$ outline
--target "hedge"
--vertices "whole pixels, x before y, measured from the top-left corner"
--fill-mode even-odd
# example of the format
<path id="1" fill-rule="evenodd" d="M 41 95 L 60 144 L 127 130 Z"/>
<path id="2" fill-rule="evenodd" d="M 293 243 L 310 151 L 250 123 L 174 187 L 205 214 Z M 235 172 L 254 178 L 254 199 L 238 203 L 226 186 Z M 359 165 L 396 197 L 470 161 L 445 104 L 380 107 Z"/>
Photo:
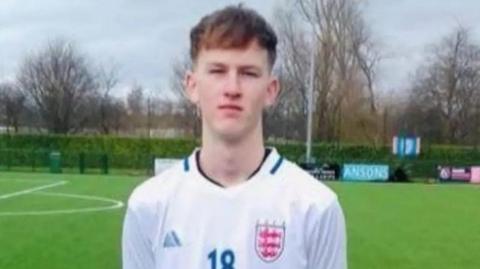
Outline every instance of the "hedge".
<path id="1" fill-rule="evenodd" d="M 97 167 L 101 161 L 102 156 L 107 155 L 111 168 L 150 169 L 153 157 L 168 158 L 181 158 L 190 154 L 193 149 L 198 146 L 200 142 L 190 139 L 174 139 L 140 138 L 105 136 L 76 136 L 54 135 L 15 135 L 1 134 L 0 139 L 0 166 L 48 166 L 48 157 L 50 152 L 57 151 L 62 154 L 62 165 L 68 167 L 78 166 L 80 154 L 84 154 L 87 167 Z M 407 166 L 413 176 L 430 175 L 435 172 L 435 166 L 439 164 L 459 165 L 480 164 L 480 150 L 467 147 L 426 145 L 422 146 L 422 153 L 418 158 L 400 160 L 391 154 L 391 150 L 389 146 L 374 147 L 366 145 L 353 145 L 349 144 L 341 145 L 322 143 L 315 143 L 312 148 L 312 154 L 318 163 L 330 162 L 343 163 L 347 162 L 366 163 L 384 163 L 394 167 Z M 293 161 L 302 162 L 305 157 L 305 143 L 269 143 L 270 146 L 275 146 L 281 154 Z"/>
<path id="2" fill-rule="evenodd" d="M 75 136 L 53 135 L 8 135 L 4 134 L 0 136 L 0 149 L 6 149 L 27 150 L 36 151 L 40 150 L 47 151 L 59 151 L 63 153 L 76 153 L 80 152 L 95 153 L 117 154 L 124 155 L 151 154 L 160 157 L 180 157 L 193 150 L 197 145 L 196 141 L 184 139 L 162 139 L 134 138 L 107 136 Z"/>

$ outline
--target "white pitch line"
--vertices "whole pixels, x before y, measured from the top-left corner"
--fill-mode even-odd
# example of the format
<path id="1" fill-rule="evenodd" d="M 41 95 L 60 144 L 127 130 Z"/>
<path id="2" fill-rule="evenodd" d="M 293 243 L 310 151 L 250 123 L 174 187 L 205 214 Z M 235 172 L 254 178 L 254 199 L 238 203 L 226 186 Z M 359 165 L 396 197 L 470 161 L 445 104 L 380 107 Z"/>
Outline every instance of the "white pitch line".
<path id="1" fill-rule="evenodd" d="M 13 197 L 27 194 L 42 190 L 59 186 L 68 183 L 67 181 L 61 181 L 51 184 L 45 185 L 24 190 L 12 193 L 8 193 L 3 195 L 0 195 L 0 200 L 9 198 Z"/>
<path id="2" fill-rule="evenodd" d="M 93 200 L 100 201 L 104 202 L 117 204 L 121 206 L 123 206 L 123 202 L 121 202 L 121 201 L 103 197 L 97 196 L 88 195 L 70 194 L 66 193 L 50 192 L 39 192 L 35 194 L 37 194 L 41 195 L 58 196 L 68 197 L 81 199 L 88 200 Z"/>
<path id="3" fill-rule="evenodd" d="M 20 179 L 14 178 L 16 179 L 6 178 L 0 178 L 0 182 L 9 182 L 13 181 L 22 182 L 40 182 L 44 183 L 49 182 L 58 182 L 58 180 L 54 180 L 50 179 L 51 180 L 45 179 Z"/>
<path id="4" fill-rule="evenodd" d="M 70 194 L 64 193 L 40 192 L 34 193 L 37 194 L 49 196 L 60 196 L 79 199 L 100 201 L 105 202 L 112 203 L 112 205 L 106 206 L 92 207 L 73 209 L 44 210 L 38 211 L 27 211 L 5 212 L 0 212 L 0 216 L 38 215 L 46 215 L 65 214 L 82 213 L 102 211 L 111 210 L 123 207 L 124 203 L 120 201 L 102 197 L 85 195 Z"/>

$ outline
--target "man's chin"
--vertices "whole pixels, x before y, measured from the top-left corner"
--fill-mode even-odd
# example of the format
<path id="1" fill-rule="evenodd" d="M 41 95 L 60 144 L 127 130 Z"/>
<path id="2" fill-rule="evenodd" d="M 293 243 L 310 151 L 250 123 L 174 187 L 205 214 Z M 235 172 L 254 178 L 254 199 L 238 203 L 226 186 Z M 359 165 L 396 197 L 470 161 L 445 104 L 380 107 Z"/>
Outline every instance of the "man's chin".
<path id="1" fill-rule="evenodd" d="M 223 127 L 217 129 L 216 131 L 217 135 L 217 138 L 221 140 L 226 142 L 233 143 L 240 141 L 246 137 L 246 130 L 245 130 L 241 128 L 240 129 L 238 125 L 236 126 L 221 126 Z"/>
<path id="2" fill-rule="evenodd" d="M 217 122 L 217 124 L 213 124 L 211 130 L 216 138 L 223 141 L 230 143 L 240 142 L 248 137 L 250 132 L 254 131 L 253 125 L 251 129 L 241 121 L 232 122 L 234 121 L 224 121 L 222 122 Z"/>
<path id="3" fill-rule="evenodd" d="M 236 132 L 233 130 L 227 130 L 229 131 L 219 132 L 218 133 L 218 138 L 224 141 L 234 143 L 239 141 L 245 136 L 240 132 Z"/>

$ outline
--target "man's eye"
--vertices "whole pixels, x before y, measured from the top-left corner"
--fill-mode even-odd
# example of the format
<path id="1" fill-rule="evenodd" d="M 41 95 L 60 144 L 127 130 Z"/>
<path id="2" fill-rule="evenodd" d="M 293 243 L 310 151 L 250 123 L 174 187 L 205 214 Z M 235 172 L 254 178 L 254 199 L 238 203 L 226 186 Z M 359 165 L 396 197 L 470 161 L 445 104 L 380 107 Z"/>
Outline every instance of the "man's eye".
<path id="1" fill-rule="evenodd" d="M 246 71 L 242 73 L 244 74 L 243 75 L 251 77 L 258 77 L 258 74 L 255 72 Z"/>
<path id="2" fill-rule="evenodd" d="M 220 69 L 213 69 L 209 70 L 209 73 L 215 74 L 219 74 L 224 73 L 224 70 Z"/>

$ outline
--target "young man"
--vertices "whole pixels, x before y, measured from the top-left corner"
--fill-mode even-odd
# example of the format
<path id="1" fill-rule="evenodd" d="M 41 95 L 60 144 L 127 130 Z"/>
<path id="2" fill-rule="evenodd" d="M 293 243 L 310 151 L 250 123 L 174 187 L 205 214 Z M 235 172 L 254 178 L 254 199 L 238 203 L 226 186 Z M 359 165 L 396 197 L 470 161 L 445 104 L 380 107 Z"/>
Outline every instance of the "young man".
<path id="1" fill-rule="evenodd" d="M 191 30 L 191 55 L 194 69 L 186 75 L 185 83 L 189 98 L 201 110 L 202 126 L 202 139 L 201 148 L 194 151 L 191 156 L 158 176 L 148 180 L 135 189 L 129 200 L 123 231 L 123 269 L 131 269 L 341 269 L 346 268 L 346 243 L 344 217 L 336 195 L 329 189 L 292 163 L 282 158 L 274 148 L 265 148 L 262 133 L 262 110 L 275 102 L 279 89 L 278 82 L 271 72 L 275 60 L 277 39 L 271 27 L 254 11 L 240 6 L 224 8 L 205 17 Z"/>

